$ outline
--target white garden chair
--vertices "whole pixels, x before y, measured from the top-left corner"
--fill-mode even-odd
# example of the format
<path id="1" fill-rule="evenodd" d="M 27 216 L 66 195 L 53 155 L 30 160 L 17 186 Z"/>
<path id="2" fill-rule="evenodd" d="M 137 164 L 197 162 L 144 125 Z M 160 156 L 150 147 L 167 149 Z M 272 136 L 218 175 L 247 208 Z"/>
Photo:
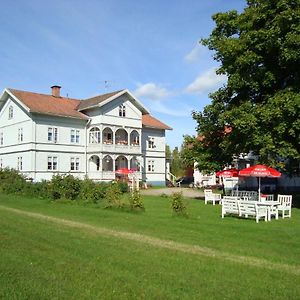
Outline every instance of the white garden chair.
<path id="1" fill-rule="evenodd" d="M 282 218 L 289 217 L 291 217 L 292 198 L 292 195 L 281 195 L 279 194 L 277 198 L 277 201 L 280 203 L 277 209 L 279 214 L 281 211 Z M 287 215 L 286 213 L 287 211 Z"/>
<path id="2" fill-rule="evenodd" d="M 222 199 L 220 194 L 213 193 L 211 189 L 205 189 L 204 192 L 205 200 L 205 204 L 209 203 L 207 202 L 212 202 L 213 206 L 214 205 L 218 202 L 220 203 Z"/>

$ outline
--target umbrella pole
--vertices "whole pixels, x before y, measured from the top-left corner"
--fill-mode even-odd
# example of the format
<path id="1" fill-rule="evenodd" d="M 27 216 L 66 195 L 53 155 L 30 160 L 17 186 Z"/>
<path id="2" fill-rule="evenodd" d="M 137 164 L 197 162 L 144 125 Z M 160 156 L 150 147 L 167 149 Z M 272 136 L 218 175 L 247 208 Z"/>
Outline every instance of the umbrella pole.
<path id="1" fill-rule="evenodd" d="M 261 179 L 259 176 L 258 180 L 259 178 L 258 184 L 259 182 L 258 189 L 258 198 L 260 202 L 261 196 L 261 191 L 260 187 L 261 183 Z"/>

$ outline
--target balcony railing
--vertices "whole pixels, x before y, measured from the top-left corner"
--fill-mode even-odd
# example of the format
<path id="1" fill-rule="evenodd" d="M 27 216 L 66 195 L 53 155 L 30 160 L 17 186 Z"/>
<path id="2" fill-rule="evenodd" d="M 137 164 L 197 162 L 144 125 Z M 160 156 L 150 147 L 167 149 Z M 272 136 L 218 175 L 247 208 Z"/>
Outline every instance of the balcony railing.
<path id="1" fill-rule="evenodd" d="M 131 153 L 140 153 L 140 144 L 138 143 L 132 143 L 128 145 L 129 144 L 125 143 L 121 142 L 123 143 L 115 143 L 117 144 L 109 143 L 89 144 L 88 147 L 90 150 L 112 152 Z"/>

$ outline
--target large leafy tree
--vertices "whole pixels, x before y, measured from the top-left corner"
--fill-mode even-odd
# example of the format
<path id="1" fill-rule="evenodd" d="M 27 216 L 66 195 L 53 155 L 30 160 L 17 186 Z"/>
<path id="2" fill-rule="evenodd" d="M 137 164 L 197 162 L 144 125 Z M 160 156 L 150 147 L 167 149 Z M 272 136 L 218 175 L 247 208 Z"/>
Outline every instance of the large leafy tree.
<path id="1" fill-rule="evenodd" d="M 200 41 L 214 52 L 214 59 L 221 63 L 217 73 L 227 75 L 228 79 L 226 85 L 210 95 L 212 102 L 201 112 L 193 112 L 193 117 L 197 123 L 198 139 L 186 137 L 185 142 L 192 145 L 190 153 L 198 161 L 200 170 L 213 171 L 231 162 L 233 156 L 242 153 L 248 153 L 251 149 L 259 158 L 259 162 L 274 166 L 285 167 L 293 162 L 299 163 L 300 153 L 300 30 L 300 0 L 248 0 L 243 12 L 232 11 L 216 14 L 212 17 L 216 25 L 209 37 Z"/>

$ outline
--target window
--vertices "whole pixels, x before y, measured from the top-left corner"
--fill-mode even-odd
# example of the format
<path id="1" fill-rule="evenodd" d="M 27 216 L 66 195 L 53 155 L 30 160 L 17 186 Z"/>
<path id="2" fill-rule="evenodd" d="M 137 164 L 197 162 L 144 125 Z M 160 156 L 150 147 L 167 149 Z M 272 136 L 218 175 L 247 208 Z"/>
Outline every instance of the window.
<path id="1" fill-rule="evenodd" d="M 22 157 L 18 157 L 17 160 L 17 170 L 21 170 L 20 171 L 24 168 L 23 167 Z"/>
<path id="2" fill-rule="evenodd" d="M 154 161 L 153 160 L 149 160 L 148 163 L 148 171 L 150 172 L 154 172 Z"/>
<path id="3" fill-rule="evenodd" d="M 79 143 L 80 139 L 80 130 L 78 130 L 72 129 L 71 132 L 70 139 L 71 143 Z"/>
<path id="4" fill-rule="evenodd" d="M 0 169 L 3 169 L 3 160 L 4 159 L 0 158 Z"/>
<path id="5" fill-rule="evenodd" d="M 95 127 L 91 129 L 89 133 L 89 143 L 93 144 L 98 143 L 100 143 L 100 129 L 96 127 Z"/>
<path id="6" fill-rule="evenodd" d="M 12 119 L 13 117 L 13 106 L 10 106 L 9 108 L 9 112 L 8 119 Z"/>
<path id="7" fill-rule="evenodd" d="M 3 132 L 0 132 L 0 145 L 3 145 L 4 143 Z"/>
<path id="8" fill-rule="evenodd" d="M 55 127 L 49 127 L 48 130 L 48 141 L 50 142 L 54 142 L 55 144 L 58 140 L 58 129 Z"/>
<path id="9" fill-rule="evenodd" d="M 23 142 L 23 128 L 19 128 L 18 131 L 18 142 Z"/>
<path id="10" fill-rule="evenodd" d="M 53 171 L 57 170 L 57 157 L 53 156 L 49 156 L 48 159 L 48 164 L 47 168 L 49 171 Z"/>
<path id="11" fill-rule="evenodd" d="M 150 149 L 154 149 L 155 148 L 154 139 L 153 137 L 152 137 L 148 139 L 148 148 Z"/>
<path id="12" fill-rule="evenodd" d="M 80 159 L 78 157 L 74 158 L 76 157 L 71 157 L 70 162 L 70 170 L 73 171 L 79 171 L 80 163 Z"/>
<path id="13" fill-rule="evenodd" d="M 119 108 L 119 116 L 121 117 L 125 117 L 126 115 L 126 109 L 125 105 L 120 105 Z"/>

